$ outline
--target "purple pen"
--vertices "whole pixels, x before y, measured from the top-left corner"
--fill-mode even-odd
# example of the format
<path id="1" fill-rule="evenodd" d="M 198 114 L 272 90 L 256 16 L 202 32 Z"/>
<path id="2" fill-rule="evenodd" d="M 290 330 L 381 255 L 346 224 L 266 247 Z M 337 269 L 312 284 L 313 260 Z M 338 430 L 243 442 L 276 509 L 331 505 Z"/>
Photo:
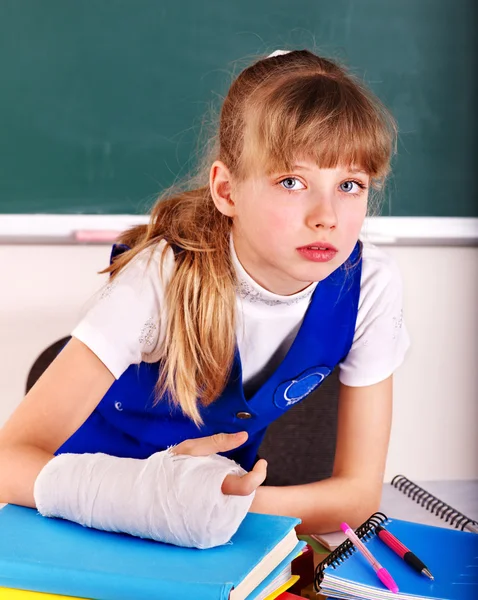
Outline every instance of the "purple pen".
<path id="1" fill-rule="evenodd" d="M 380 580 L 388 589 L 394 593 L 398 593 L 399 589 L 397 585 L 387 570 L 377 561 L 351 528 L 345 522 L 341 524 L 341 528 L 347 537 L 352 543 L 362 554 L 368 561 L 376 572 L 377 576 Z"/>

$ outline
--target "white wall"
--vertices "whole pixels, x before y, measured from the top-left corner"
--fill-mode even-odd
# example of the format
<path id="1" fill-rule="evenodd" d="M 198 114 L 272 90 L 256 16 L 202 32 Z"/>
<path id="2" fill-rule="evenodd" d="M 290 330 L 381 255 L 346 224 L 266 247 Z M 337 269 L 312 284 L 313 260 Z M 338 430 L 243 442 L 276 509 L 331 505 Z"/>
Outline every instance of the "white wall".
<path id="1" fill-rule="evenodd" d="M 387 480 L 398 472 L 417 480 L 478 478 L 478 379 L 477 375 L 478 337 L 478 248 L 456 247 L 418 247 L 388 246 L 387 250 L 396 258 L 401 268 L 405 290 L 405 318 L 412 340 L 412 347 L 406 361 L 395 376 L 395 404 L 393 429 L 386 474 Z M 46 346 L 69 333 L 75 324 L 85 303 L 104 279 L 95 273 L 108 263 L 110 246 L 52 245 L 0 245 L 0 427 L 23 396 L 26 378 L 30 366 Z"/>
<path id="2" fill-rule="evenodd" d="M 395 257 L 400 265 L 405 287 L 405 318 L 412 340 L 412 345 L 406 361 L 395 377 L 395 399 L 393 429 L 387 468 L 388 477 L 400 472 L 415 480 L 478 478 L 478 379 L 477 375 L 478 337 L 478 248 L 436 247 L 430 248 L 397 247 L 388 249 Z"/>

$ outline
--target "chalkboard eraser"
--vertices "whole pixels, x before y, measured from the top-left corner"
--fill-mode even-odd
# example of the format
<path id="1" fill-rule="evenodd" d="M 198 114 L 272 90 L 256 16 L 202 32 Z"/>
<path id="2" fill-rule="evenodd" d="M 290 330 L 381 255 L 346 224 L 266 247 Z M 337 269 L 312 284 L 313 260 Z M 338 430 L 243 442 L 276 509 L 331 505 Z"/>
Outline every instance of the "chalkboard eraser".
<path id="1" fill-rule="evenodd" d="M 113 242 L 117 240 L 121 232 L 120 231 L 106 230 L 78 230 L 73 233 L 75 241 L 80 242 L 98 243 L 102 243 Z"/>

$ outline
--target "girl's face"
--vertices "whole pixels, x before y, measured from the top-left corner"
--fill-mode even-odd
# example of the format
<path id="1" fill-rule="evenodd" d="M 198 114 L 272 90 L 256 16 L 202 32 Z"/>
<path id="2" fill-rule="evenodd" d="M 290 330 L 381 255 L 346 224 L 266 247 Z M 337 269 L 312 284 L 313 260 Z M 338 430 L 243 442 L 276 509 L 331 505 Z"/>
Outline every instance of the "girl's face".
<path id="1" fill-rule="evenodd" d="M 347 260 L 357 241 L 366 214 L 369 182 L 370 178 L 365 172 L 346 167 L 323 169 L 311 162 L 300 159 L 291 171 L 251 177 L 230 189 L 229 208 L 225 211 L 216 203 L 222 212 L 227 212 L 233 218 L 233 239 L 236 252 L 241 263 L 249 274 L 262 286 L 272 292 L 283 295 L 288 295 L 298 292 L 312 282 L 323 280 Z"/>

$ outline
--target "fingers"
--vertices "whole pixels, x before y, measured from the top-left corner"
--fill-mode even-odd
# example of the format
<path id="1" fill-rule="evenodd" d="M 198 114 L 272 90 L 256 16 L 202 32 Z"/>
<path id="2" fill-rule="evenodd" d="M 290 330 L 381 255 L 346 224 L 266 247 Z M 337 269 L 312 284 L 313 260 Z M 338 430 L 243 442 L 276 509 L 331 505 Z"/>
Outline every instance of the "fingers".
<path id="1" fill-rule="evenodd" d="M 247 441 L 248 435 L 246 431 L 231 434 L 221 433 L 206 437 L 186 440 L 171 449 L 174 454 L 178 454 L 194 456 L 207 456 L 235 449 L 243 444 Z M 251 471 L 242 476 L 236 475 L 227 475 L 224 480 L 221 489 L 224 494 L 231 495 L 247 496 L 257 489 L 265 480 L 267 472 L 267 463 L 264 459 L 260 459 L 254 466 Z"/>
<path id="2" fill-rule="evenodd" d="M 264 459 L 260 459 L 254 466 L 250 472 L 242 476 L 236 475 L 228 475 L 224 480 L 221 489 L 222 492 L 227 495 L 234 495 L 245 496 L 250 494 L 258 488 L 265 480 L 267 473 L 267 463 Z"/>
<path id="3" fill-rule="evenodd" d="M 186 440 L 175 446 L 172 450 L 174 454 L 184 454 L 194 456 L 206 456 L 235 449 L 245 443 L 248 437 L 247 431 L 230 434 L 221 433 L 206 437 Z"/>

